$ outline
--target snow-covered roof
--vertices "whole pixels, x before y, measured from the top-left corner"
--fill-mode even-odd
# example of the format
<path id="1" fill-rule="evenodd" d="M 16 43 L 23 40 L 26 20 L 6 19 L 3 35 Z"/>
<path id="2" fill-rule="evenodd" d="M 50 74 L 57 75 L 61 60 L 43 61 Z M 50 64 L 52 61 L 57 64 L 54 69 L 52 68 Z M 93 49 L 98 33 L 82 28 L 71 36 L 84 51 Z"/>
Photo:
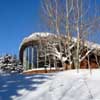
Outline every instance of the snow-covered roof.
<path id="1" fill-rule="evenodd" d="M 33 33 L 27 37 L 24 38 L 21 43 L 20 47 L 25 43 L 30 42 L 28 41 L 36 40 L 40 37 L 45 37 L 53 35 L 51 36 L 57 36 L 55 34 L 46 32 L 37 32 Z"/>
<path id="2" fill-rule="evenodd" d="M 100 51 L 100 44 L 91 42 L 86 40 L 85 41 L 84 43 L 86 47 L 94 49 L 93 48 L 99 49 Z M 74 40 L 72 41 L 77 42 L 77 38 L 73 37 L 71 38 Z"/>
<path id="3" fill-rule="evenodd" d="M 33 40 L 38 38 L 39 37 L 46 37 L 51 35 L 55 35 L 53 33 L 43 32 L 35 32 L 37 33 L 33 33 L 29 36 L 24 38 L 24 42 L 26 40 L 31 40 L 32 39 Z"/>
<path id="4" fill-rule="evenodd" d="M 87 41 L 86 40 L 85 45 L 88 46 L 90 48 L 95 48 L 100 50 L 100 44 L 95 43 Z"/>
<path id="5" fill-rule="evenodd" d="M 42 33 L 38 32 L 37 33 L 33 33 L 29 36 L 26 38 L 30 39 L 40 37 L 45 37 L 51 35 L 53 33 L 49 33 L 45 32 L 47 33 L 41 32 Z"/>
<path id="6" fill-rule="evenodd" d="M 32 41 L 37 40 L 38 40 L 40 36 L 41 37 L 44 37 L 51 36 L 51 35 L 56 37 L 57 35 L 52 33 L 44 32 L 36 32 L 34 33 L 33 33 L 27 37 L 25 37 L 21 43 L 20 47 L 24 44 L 28 42 L 34 40 Z M 85 46 L 87 46 L 89 48 L 99 49 L 100 51 L 100 44 L 95 43 L 87 41 L 85 41 Z M 73 37 L 72 38 L 72 39 L 75 43 L 77 40 L 77 38 Z"/>

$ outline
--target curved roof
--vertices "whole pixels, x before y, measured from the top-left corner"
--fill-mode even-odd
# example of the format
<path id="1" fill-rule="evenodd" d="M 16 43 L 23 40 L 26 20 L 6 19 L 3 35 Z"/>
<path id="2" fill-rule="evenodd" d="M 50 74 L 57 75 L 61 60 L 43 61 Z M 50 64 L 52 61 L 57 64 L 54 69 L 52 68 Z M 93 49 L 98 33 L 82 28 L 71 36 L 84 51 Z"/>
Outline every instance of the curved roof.
<path id="1" fill-rule="evenodd" d="M 38 44 L 38 40 L 42 37 L 45 37 L 43 38 L 50 36 L 57 38 L 58 37 L 57 34 L 50 33 L 46 32 L 35 32 L 37 33 L 33 33 L 27 37 L 25 37 L 22 41 L 20 45 L 19 51 L 19 55 L 23 55 L 23 51 L 27 46 L 32 45 L 34 44 L 32 43 L 37 44 Z M 98 50 L 100 50 L 100 45 L 92 42 L 86 41 L 84 43 L 86 47 L 90 48 L 91 49 L 95 49 L 95 51 Z M 72 40 L 75 42 L 78 40 L 74 37 L 72 37 Z M 100 56 L 100 51 L 99 54 Z M 64 35 L 63 37 L 65 37 Z M 22 59 L 22 58 L 21 57 L 21 59 Z"/>
<path id="2" fill-rule="evenodd" d="M 21 43 L 20 47 L 21 49 L 21 46 L 25 44 L 25 43 L 29 43 L 28 42 L 37 40 L 41 37 L 53 36 L 57 37 L 55 36 L 58 36 L 52 33 L 44 32 L 37 32 L 33 33 L 27 37 L 25 37 Z M 95 48 L 100 49 L 100 44 L 95 43 L 87 41 L 85 41 L 85 45 L 90 48 Z M 74 37 L 72 38 L 75 43 L 76 41 L 78 40 Z"/>
<path id="3" fill-rule="evenodd" d="M 23 55 L 23 51 L 27 46 L 32 45 L 34 44 L 32 43 L 37 44 L 38 44 L 38 41 L 41 37 L 44 38 L 49 36 L 56 37 L 58 36 L 52 33 L 44 32 L 35 32 L 37 33 L 33 33 L 27 37 L 24 38 L 21 43 L 19 49 L 19 56 Z M 21 59 L 22 59 L 22 58 L 21 57 Z"/>
<path id="4" fill-rule="evenodd" d="M 41 37 L 54 36 L 58 36 L 52 33 L 44 32 L 35 32 L 37 33 L 33 33 L 27 37 L 25 37 L 22 41 L 19 49 L 25 44 L 31 41 L 35 41 L 39 39 Z"/>

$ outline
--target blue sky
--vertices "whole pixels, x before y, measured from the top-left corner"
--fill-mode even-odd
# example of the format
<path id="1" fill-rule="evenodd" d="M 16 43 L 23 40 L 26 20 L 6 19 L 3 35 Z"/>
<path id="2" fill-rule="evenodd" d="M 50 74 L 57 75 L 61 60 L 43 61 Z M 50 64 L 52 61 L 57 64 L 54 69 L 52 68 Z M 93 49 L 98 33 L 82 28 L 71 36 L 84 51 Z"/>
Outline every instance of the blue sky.
<path id="1" fill-rule="evenodd" d="M 33 32 L 41 31 L 41 24 L 40 26 L 41 18 L 39 16 L 40 4 L 40 0 L 0 0 L 0 55 L 2 55 L 6 53 L 17 54 L 18 54 L 18 52 L 19 46 L 22 40 L 25 36 L 27 36 Z"/>
<path id="2" fill-rule="evenodd" d="M 18 56 L 19 46 L 21 42 L 24 37 L 29 35 L 33 32 L 45 31 L 44 30 L 42 26 L 41 28 L 41 18 L 39 17 L 40 15 L 40 6 L 41 8 L 40 1 L 42 0 L 0 0 L 0 55 L 2 55 L 6 53 L 17 54 Z M 100 36 L 100 35 L 95 36 L 96 39 L 95 39 L 99 44 L 100 42 L 99 38 Z M 100 4 L 100 0 L 96 0 L 99 1 Z"/>

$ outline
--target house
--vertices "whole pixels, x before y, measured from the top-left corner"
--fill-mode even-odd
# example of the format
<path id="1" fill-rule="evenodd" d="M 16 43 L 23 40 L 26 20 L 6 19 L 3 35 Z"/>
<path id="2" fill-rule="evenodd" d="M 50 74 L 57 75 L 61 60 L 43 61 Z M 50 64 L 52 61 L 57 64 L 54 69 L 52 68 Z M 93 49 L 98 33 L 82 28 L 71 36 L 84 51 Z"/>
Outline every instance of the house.
<path id="1" fill-rule="evenodd" d="M 63 35 L 59 35 L 50 33 L 46 33 L 43 32 L 39 33 L 33 33 L 29 36 L 24 38 L 20 45 L 19 52 L 19 57 L 22 64 L 24 68 L 24 71 L 33 70 L 52 70 L 50 69 L 55 70 L 55 69 L 58 70 L 69 69 L 69 64 L 71 61 L 71 65 L 70 69 L 74 69 L 75 67 L 73 63 L 73 56 L 75 53 L 77 39 L 72 37 L 71 39 L 71 43 L 69 48 L 70 50 L 70 56 L 69 58 L 68 49 L 68 45 L 66 43 L 67 37 Z M 81 50 L 79 57 L 80 55 L 80 68 L 98 68 L 100 63 L 100 46 L 99 44 L 95 44 L 91 42 L 87 41 L 86 40 L 83 44 L 83 41 L 80 41 L 80 52 Z"/>

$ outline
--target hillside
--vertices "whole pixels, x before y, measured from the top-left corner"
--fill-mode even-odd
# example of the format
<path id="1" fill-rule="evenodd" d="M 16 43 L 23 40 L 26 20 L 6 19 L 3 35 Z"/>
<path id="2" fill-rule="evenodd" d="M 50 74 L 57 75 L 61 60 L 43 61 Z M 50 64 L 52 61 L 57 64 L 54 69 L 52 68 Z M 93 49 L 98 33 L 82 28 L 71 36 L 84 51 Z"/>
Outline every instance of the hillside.
<path id="1" fill-rule="evenodd" d="M 83 69 L 85 70 L 80 70 L 79 74 L 78 72 L 77 74 L 76 70 L 72 70 L 61 72 L 56 73 L 52 74 L 43 74 L 25 75 L 18 74 L 8 75 L 0 75 L 0 80 L 1 78 L 0 85 L 0 100 L 6 100 L 6 98 L 8 98 L 7 100 L 27 100 L 100 100 L 100 69 L 92 70 L 92 74 L 90 74 L 89 70 L 87 70 Z"/>

